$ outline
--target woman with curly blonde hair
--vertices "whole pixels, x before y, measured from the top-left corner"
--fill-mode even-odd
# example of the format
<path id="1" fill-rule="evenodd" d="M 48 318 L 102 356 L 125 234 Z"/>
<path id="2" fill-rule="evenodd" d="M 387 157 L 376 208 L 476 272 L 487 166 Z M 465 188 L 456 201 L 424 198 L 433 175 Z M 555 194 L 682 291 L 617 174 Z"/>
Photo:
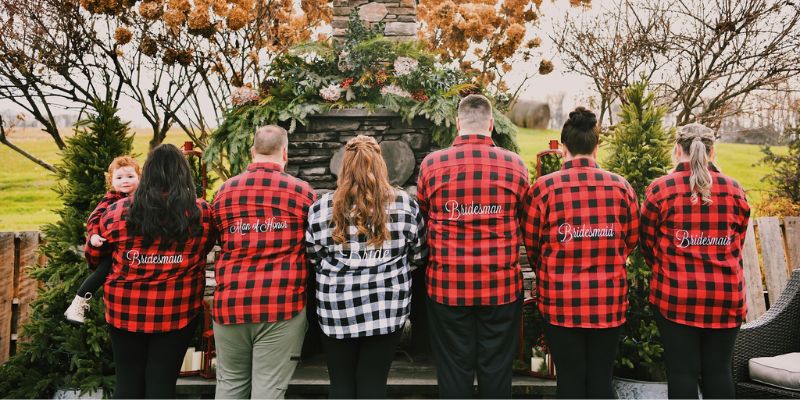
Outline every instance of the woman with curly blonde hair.
<path id="1" fill-rule="evenodd" d="M 378 143 L 371 137 L 360 135 L 347 142 L 337 188 L 334 192 L 325 194 L 311 206 L 306 237 L 307 249 L 316 271 L 317 316 L 321 327 L 331 384 L 329 395 L 333 398 L 385 398 L 388 373 L 401 332 L 410 312 L 412 264 L 419 265 L 425 261 L 425 227 L 416 201 L 404 191 L 393 187 L 389 181 L 387 168 Z"/>

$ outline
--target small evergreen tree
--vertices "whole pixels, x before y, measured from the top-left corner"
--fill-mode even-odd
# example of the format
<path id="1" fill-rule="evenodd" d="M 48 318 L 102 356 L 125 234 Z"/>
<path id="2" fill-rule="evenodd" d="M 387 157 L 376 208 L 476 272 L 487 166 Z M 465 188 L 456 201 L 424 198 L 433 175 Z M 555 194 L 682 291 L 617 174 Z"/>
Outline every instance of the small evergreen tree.
<path id="1" fill-rule="evenodd" d="M 760 162 L 771 167 L 773 170 L 761 179 L 770 184 L 772 188 L 770 198 L 785 199 L 796 205 L 800 205 L 800 119 L 798 117 L 797 126 L 787 128 L 785 134 L 789 141 L 788 150 L 788 154 L 784 155 L 775 154 L 769 146 L 765 146 L 761 151 L 766 155 Z"/>
<path id="2" fill-rule="evenodd" d="M 624 177 L 634 188 L 641 204 L 647 187 L 655 179 L 667 173 L 671 165 L 670 151 L 672 146 L 673 129 L 663 127 L 663 118 L 666 112 L 665 108 L 656 106 L 653 93 L 647 91 L 647 82 L 636 82 L 625 90 L 626 104 L 622 106 L 619 122 L 606 142 L 610 155 L 604 164 L 605 168 Z M 617 363 L 617 375 L 646 380 L 663 380 L 665 375 L 662 357 L 663 350 L 653 316 L 653 310 L 648 300 L 649 290 L 649 282 L 652 272 L 637 249 L 632 253 L 627 264 L 629 309 L 627 315 L 627 322 L 623 327 L 622 336 Z"/>
<path id="3" fill-rule="evenodd" d="M 15 398 L 51 398 L 58 388 L 67 387 L 79 388 L 86 393 L 102 387 L 106 396 L 114 386 L 114 372 L 101 292 L 95 293 L 84 325 L 80 326 L 68 324 L 63 314 L 89 270 L 80 250 L 86 240 L 86 219 L 106 191 L 105 176 L 108 166 L 115 157 L 131 153 L 133 137 L 129 133 L 128 125 L 120 120 L 112 104 L 97 100 L 95 104 L 96 113 L 77 123 L 75 137 L 68 139 L 57 174 L 60 182 L 55 189 L 65 206 L 57 211 L 61 221 L 44 226 L 45 241 L 40 250 L 47 258 L 48 264 L 33 267 L 30 274 L 42 284 L 37 299 L 33 302 L 30 319 L 23 327 L 21 341 L 16 354 L 0 368 L 0 396 Z"/>

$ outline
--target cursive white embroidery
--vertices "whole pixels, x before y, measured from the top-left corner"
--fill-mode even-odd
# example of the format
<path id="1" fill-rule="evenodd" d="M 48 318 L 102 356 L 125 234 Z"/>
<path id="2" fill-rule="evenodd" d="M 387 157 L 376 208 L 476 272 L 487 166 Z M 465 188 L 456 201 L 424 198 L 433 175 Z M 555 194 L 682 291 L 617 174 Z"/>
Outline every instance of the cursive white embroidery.
<path id="1" fill-rule="evenodd" d="M 471 202 L 470 204 L 460 204 L 455 200 L 450 200 L 445 203 L 445 211 L 449 213 L 448 220 L 458 220 L 461 216 L 468 215 L 478 215 L 501 214 L 503 211 L 503 206 L 498 204 L 491 204 L 485 205 L 478 203 Z"/>
<path id="2" fill-rule="evenodd" d="M 244 222 L 240 219 L 235 222 L 234 224 L 229 227 L 229 233 L 239 233 L 243 235 L 253 232 L 256 233 L 263 233 L 286 229 L 289 224 L 285 221 L 279 221 L 274 217 L 262 221 L 258 219 L 251 223 Z"/>
<path id="3" fill-rule="evenodd" d="M 131 265 L 148 264 L 174 264 L 183 262 L 183 256 L 179 254 L 177 255 L 144 254 L 140 254 L 138 250 L 130 250 L 125 253 L 125 258 L 131 262 Z"/>
<path id="4" fill-rule="evenodd" d="M 594 227 L 584 224 L 578 227 L 574 227 L 569 223 L 563 223 L 558 227 L 559 241 L 563 243 L 569 242 L 574 239 L 589 238 L 614 237 L 615 235 L 614 224 L 608 225 L 604 227 Z"/>
<path id="5" fill-rule="evenodd" d="M 686 248 L 690 246 L 729 246 L 733 239 L 729 236 L 721 237 L 707 236 L 705 232 L 701 232 L 695 235 L 692 234 L 686 230 L 675 230 L 675 237 L 676 245 L 681 248 Z"/>

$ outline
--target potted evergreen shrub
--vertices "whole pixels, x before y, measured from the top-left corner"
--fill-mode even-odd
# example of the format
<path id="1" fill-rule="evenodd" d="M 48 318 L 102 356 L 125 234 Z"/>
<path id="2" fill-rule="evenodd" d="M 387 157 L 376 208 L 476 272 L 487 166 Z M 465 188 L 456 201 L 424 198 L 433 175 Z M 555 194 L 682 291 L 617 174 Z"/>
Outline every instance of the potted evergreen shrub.
<path id="1" fill-rule="evenodd" d="M 603 167 L 624 177 L 637 192 L 641 204 L 647 187 L 653 180 L 667 173 L 671 166 L 670 154 L 674 129 L 662 126 L 666 108 L 655 105 L 654 94 L 647 91 L 647 81 L 632 84 L 626 89 L 624 104 L 620 113 L 621 120 L 604 139 L 609 155 Z M 615 371 L 615 387 L 620 398 L 666 398 L 666 384 L 662 383 L 661 392 L 653 392 L 647 383 L 631 388 L 628 382 L 663 382 L 666 376 L 662 357 L 663 349 L 653 315 L 654 311 L 649 302 L 649 282 L 652 272 L 637 249 L 628 260 L 627 269 L 629 306 L 626 323 L 623 328 Z"/>

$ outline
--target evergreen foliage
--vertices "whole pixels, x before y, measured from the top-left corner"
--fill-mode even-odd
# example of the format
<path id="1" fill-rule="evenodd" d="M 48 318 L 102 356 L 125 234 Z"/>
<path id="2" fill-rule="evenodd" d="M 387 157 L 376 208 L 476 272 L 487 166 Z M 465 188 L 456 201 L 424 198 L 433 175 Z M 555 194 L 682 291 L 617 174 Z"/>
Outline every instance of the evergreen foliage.
<path id="1" fill-rule="evenodd" d="M 115 157 L 131 154 L 133 138 L 129 133 L 128 125 L 120 120 L 113 105 L 97 100 L 94 105 L 96 113 L 77 123 L 74 137 L 68 139 L 57 174 L 60 182 L 55 189 L 65 206 L 57 212 L 61 221 L 44 226 L 45 241 L 39 250 L 47 257 L 47 265 L 33 266 L 30 273 L 41 285 L 37 299 L 33 302 L 29 321 L 24 325 L 16 354 L 0 368 L 0 396 L 14 398 L 51 398 L 58 388 L 79 388 L 85 393 L 101 388 L 107 396 L 115 384 L 111 348 L 104 316 L 102 290 L 94 294 L 85 324 L 80 326 L 69 324 L 63 314 L 82 282 L 90 273 L 81 253 L 86 239 L 86 219 L 106 191 L 105 176 L 108 166 Z"/>
<path id="2" fill-rule="evenodd" d="M 784 199 L 797 206 L 800 206 L 800 119 L 798 119 L 797 126 L 787 128 L 785 135 L 789 139 L 788 154 L 784 155 L 775 154 L 769 146 L 765 146 L 762 150 L 765 156 L 760 162 L 771 167 L 773 170 L 762 179 L 768 182 L 772 188 L 770 197 L 776 199 Z"/>
<path id="3" fill-rule="evenodd" d="M 620 115 L 621 120 L 607 139 L 610 156 L 604 164 L 605 168 L 624 177 L 634 188 L 641 204 L 647 187 L 655 179 L 667 173 L 671 165 L 670 153 L 674 131 L 663 126 L 663 119 L 667 109 L 655 105 L 653 93 L 647 91 L 647 82 L 636 82 L 625 90 L 626 103 L 622 108 Z M 623 327 L 618 358 L 616 363 L 618 376 L 646 380 L 664 380 L 665 374 L 662 357 L 663 349 L 653 315 L 654 311 L 649 302 L 649 282 L 652 272 L 637 249 L 629 257 L 627 267 L 629 310 L 627 314 L 627 322 Z"/>

